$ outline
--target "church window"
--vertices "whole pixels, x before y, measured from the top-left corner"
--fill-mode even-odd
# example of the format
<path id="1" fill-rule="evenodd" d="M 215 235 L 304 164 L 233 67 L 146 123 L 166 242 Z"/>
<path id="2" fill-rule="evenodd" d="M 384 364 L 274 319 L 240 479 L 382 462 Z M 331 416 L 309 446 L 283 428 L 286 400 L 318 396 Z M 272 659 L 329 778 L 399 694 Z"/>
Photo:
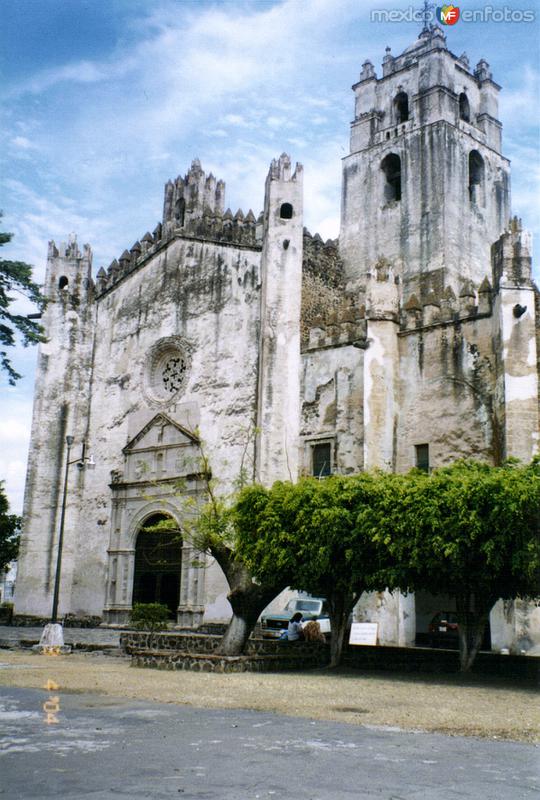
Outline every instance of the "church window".
<path id="1" fill-rule="evenodd" d="M 460 119 L 466 122 L 470 122 L 470 107 L 468 99 L 465 93 L 461 93 L 459 96 L 459 113 Z"/>
<path id="2" fill-rule="evenodd" d="M 478 151 L 474 150 L 469 153 L 468 166 L 468 181 L 469 197 L 472 204 L 483 205 L 483 201 L 484 167 L 484 160 Z"/>
<path id="3" fill-rule="evenodd" d="M 321 478 L 331 475 L 331 446 L 330 442 L 313 444 L 312 449 L 312 472 L 313 476 Z"/>
<path id="4" fill-rule="evenodd" d="M 292 219 L 293 215 L 293 206 L 289 203 L 282 203 L 280 210 L 280 219 Z"/>
<path id="5" fill-rule="evenodd" d="M 65 276 L 61 276 L 59 279 L 58 283 L 58 287 L 61 291 L 62 290 L 68 286 L 68 278 Z"/>
<path id="6" fill-rule="evenodd" d="M 404 92 L 399 92 L 396 96 L 394 100 L 394 104 L 396 123 L 399 124 L 406 122 L 409 118 L 409 108 L 408 95 Z"/>
<path id="7" fill-rule="evenodd" d="M 178 337 L 166 337 L 154 345 L 150 351 L 148 361 L 145 367 L 145 391 L 149 399 L 159 404 L 167 404 L 183 390 L 188 379 L 190 364 L 189 348 L 185 348 L 185 343 Z"/>
<path id="8" fill-rule="evenodd" d="M 429 444 L 420 444 L 415 446 L 416 464 L 415 466 L 419 469 L 424 471 L 429 472 L 430 467 L 429 460 Z"/>
<path id="9" fill-rule="evenodd" d="M 398 155 L 393 153 L 386 156 L 381 163 L 381 168 L 385 176 L 384 197 L 386 202 L 393 201 L 397 201 L 401 200 L 401 161 Z"/>

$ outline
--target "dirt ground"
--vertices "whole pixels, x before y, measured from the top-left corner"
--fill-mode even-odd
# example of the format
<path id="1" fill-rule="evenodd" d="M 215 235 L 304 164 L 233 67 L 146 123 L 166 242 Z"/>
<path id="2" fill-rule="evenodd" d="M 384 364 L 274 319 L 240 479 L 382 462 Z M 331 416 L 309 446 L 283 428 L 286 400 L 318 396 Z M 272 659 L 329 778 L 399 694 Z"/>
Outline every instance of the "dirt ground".
<path id="1" fill-rule="evenodd" d="M 256 674 L 246 673 L 224 675 L 177 671 L 163 671 L 130 667 L 129 659 L 93 654 L 75 654 L 67 656 L 44 656 L 20 651 L 0 650 L 0 686 L 31 688 L 43 688 L 49 679 L 58 684 L 60 692 L 94 692 L 105 695 L 179 704 L 205 708 L 240 708 L 274 712 L 294 716 L 343 722 L 355 725 L 378 726 L 534 742 L 540 742 L 540 696 L 538 690 L 530 686 L 506 686 L 484 677 L 441 676 L 320 670 L 297 673 Z"/>

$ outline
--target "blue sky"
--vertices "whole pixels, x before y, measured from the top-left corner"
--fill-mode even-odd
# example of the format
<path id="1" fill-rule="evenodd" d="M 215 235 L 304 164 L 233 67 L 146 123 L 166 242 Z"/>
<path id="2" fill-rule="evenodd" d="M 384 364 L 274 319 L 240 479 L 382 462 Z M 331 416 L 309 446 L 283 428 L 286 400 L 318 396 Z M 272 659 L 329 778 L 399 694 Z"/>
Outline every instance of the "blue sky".
<path id="1" fill-rule="evenodd" d="M 353 107 L 351 84 L 357 81 L 362 62 L 368 57 L 379 71 L 387 44 L 396 55 L 417 37 L 419 24 L 370 22 L 372 9 L 404 9 L 422 4 L 401 0 L 301 0 L 216 2 L 168 0 L 2 0 L 0 34 L 0 88 L 3 122 L 0 143 L 0 205 L 4 211 L 3 228 L 16 234 L 1 256 L 32 262 L 38 282 L 43 276 L 48 239 L 64 240 L 71 231 L 93 246 L 95 271 L 128 248 L 161 218 L 163 183 L 188 169 L 192 159 L 199 156 L 204 169 L 227 181 L 226 203 L 233 209 L 261 211 L 264 181 L 270 160 L 284 150 L 305 166 L 305 215 L 307 227 L 327 237 L 338 234 L 341 158 L 346 154 Z M 461 22 L 445 29 L 449 48 L 458 55 L 466 50 L 473 66 L 483 56 L 490 62 L 495 80 L 503 86 L 501 97 L 504 152 L 512 161 L 513 208 L 539 241 L 540 7 L 536 1 L 459 4 L 460 8 L 534 10 L 534 23 Z M 16 368 L 26 376 L 12 389 L 0 375 L 0 479 L 5 479 L 13 510 L 20 512 L 31 414 L 33 374 L 36 348 L 13 352 Z"/>

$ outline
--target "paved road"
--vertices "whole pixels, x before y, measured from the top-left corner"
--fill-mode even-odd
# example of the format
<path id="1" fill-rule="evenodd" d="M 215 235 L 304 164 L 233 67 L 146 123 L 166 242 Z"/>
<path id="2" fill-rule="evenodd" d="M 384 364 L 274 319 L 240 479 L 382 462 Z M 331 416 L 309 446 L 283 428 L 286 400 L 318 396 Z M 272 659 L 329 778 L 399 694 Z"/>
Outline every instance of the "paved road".
<path id="1" fill-rule="evenodd" d="M 538 800 L 540 785 L 540 748 L 533 745 L 360 727 L 239 710 L 205 710 L 86 694 L 5 688 L 0 689 L 0 798 L 62 798 L 66 800 L 108 800 L 114 798 L 180 798 L 188 800 L 343 800 L 350 798 L 386 800 L 534 800 Z M 47 711 L 59 720 L 47 724 Z"/>

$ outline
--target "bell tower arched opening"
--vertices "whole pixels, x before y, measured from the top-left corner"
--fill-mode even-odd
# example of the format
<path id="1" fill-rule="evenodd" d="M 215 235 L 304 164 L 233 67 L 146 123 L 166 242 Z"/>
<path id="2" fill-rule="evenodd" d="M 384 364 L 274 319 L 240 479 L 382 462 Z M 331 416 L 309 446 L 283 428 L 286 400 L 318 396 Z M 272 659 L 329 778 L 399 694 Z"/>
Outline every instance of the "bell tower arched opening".
<path id="1" fill-rule="evenodd" d="M 395 120 L 396 124 L 400 124 L 409 120 L 409 102 L 407 93 L 400 91 L 394 99 L 394 104 Z"/>
<path id="2" fill-rule="evenodd" d="M 133 603 L 161 603 L 169 608 L 170 618 L 176 620 L 176 614 L 179 602 L 182 555 L 182 538 L 177 530 L 155 529 L 159 523 L 171 520 L 168 515 L 157 513 L 147 518 L 139 530 L 136 541 L 133 586 Z"/>

